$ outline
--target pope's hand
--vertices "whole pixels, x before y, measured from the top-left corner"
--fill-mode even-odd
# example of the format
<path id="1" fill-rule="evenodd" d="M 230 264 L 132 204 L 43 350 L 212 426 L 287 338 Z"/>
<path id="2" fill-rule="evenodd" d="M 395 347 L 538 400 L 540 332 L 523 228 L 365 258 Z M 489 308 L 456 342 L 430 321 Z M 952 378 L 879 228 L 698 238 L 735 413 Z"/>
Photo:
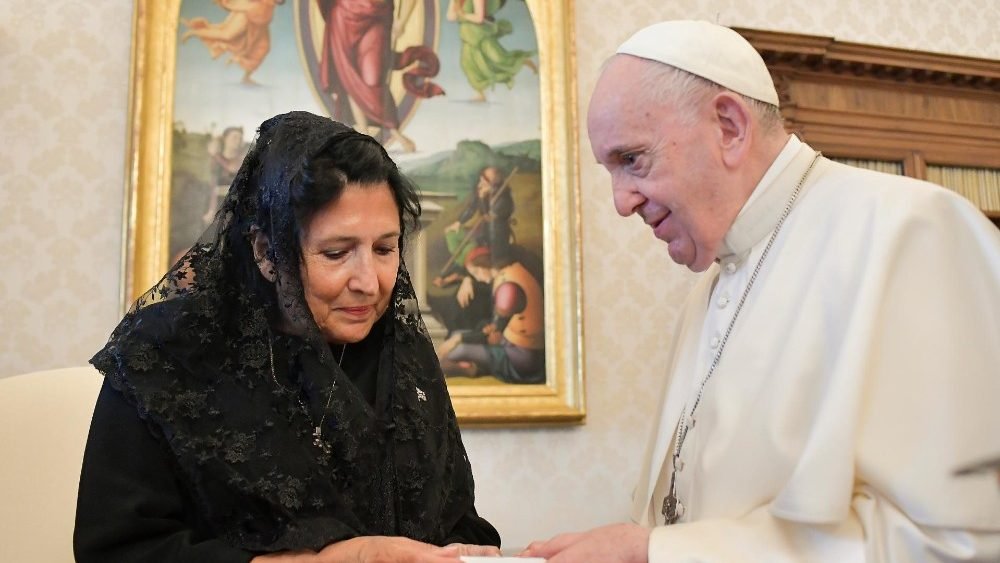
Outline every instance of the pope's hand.
<path id="1" fill-rule="evenodd" d="M 649 540 L 649 529 L 633 524 L 615 524 L 580 533 L 561 534 L 546 541 L 533 542 L 518 556 L 527 557 L 540 557 L 546 559 L 548 563 L 647 563 L 647 552 Z"/>

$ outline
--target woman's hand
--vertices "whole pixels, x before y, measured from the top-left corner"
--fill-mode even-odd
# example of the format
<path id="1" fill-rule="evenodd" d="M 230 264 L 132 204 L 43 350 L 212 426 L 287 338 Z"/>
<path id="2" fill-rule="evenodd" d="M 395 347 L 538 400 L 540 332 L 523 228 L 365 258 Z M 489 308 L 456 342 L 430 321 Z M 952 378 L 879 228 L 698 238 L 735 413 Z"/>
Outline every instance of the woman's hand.
<path id="1" fill-rule="evenodd" d="M 500 550 L 493 546 L 454 543 L 444 547 L 440 547 L 401 537 L 367 536 L 345 540 L 327 545 L 318 553 L 309 551 L 283 552 L 257 556 L 250 563 L 461 563 L 460 556 L 500 556 Z"/>
<path id="2" fill-rule="evenodd" d="M 328 545 L 317 554 L 315 561 L 321 563 L 461 563 L 460 556 L 464 554 L 459 546 L 464 544 L 455 544 L 445 547 L 440 547 L 402 537 L 368 536 L 341 541 Z"/>
<path id="3" fill-rule="evenodd" d="M 273 553 L 257 556 L 252 559 L 249 563 L 308 563 L 316 561 L 317 553 L 312 551 L 305 550 L 294 552 L 290 551 Z"/>
<path id="4" fill-rule="evenodd" d="M 501 550 L 497 547 L 490 545 L 483 545 L 456 543 L 452 543 L 444 547 L 447 548 L 454 548 L 458 550 L 459 556 L 482 556 L 489 557 L 501 555 Z"/>

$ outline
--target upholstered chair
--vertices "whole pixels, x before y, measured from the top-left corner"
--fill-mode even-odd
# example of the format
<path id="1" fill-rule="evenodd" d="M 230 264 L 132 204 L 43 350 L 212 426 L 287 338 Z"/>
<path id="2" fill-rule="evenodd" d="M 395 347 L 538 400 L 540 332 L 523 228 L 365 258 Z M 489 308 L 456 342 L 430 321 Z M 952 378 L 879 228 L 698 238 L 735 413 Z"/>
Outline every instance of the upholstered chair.
<path id="1" fill-rule="evenodd" d="M 49 563 L 69 563 L 73 562 L 72 541 L 77 493 L 83 453 L 96 400 L 103 378 L 92 366 L 34 372 L 0 379 L 0 562 Z"/>

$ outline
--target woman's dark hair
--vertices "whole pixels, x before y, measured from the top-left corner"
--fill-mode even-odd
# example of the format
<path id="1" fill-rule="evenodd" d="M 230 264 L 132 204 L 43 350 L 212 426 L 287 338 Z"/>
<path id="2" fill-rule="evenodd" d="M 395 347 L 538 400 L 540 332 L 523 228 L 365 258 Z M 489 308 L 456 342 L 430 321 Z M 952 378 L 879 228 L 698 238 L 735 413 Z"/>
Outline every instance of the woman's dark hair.
<path id="1" fill-rule="evenodd" d="M 290 188 L 290 202 L 294 217 L 294 233 L 297 238 L 301 236 L 302 230 L 320 209 L 339 198 L 345 187 L 350 184 L 369 186 L 386 182 L 390 187 L 398 210 L 401 230 L 400 245 L 402 249 L 408 236 L 419 228 L 420 205 L 415 188 L 401 173 L 381 145 L 371 137 L 351 131 L 334 136 L 314 155 L 305 162 L 298 182 L 292 182 Z"/>
<path id="2" fill-rule="evenodd" d="M 390 187 L 399 213 L 401 259 L 406 242 L 419 228 L 420 205 L 415 187 L 400 172 L 383 147 L 371 137 L 330 119 L 305 112 L 294 112 L 270 118 L 261 125 L 256 138 L 233 182 L 222 209 L 218 243 L 227 247 L 225 254 L 231 256 L 228 275 L 237 278 L 231 287 L 245 287 L 243 298 L 263 299 L 276 307 L 275 284 L 262 277 L 249 244 L 257 230 L 268 236 L 268 256 L 285 291 L 301 293 L 301 286 L 298 274 L 301 261 L 300 236 L 311 218 L 327 204 L 339 198 L 346 186 L 353 184 L 369 186 L 385 182 Z"/>

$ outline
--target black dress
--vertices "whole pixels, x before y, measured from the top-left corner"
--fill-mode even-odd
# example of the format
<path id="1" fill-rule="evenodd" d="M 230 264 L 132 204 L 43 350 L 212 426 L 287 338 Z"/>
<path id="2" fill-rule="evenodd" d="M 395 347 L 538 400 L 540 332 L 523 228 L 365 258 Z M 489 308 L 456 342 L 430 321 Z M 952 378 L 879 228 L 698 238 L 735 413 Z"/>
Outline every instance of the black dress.
<path id="1" fill-rule="evenodd" d="M 80 563 L 160 561 L 213 561 L 219 563 L 241 563 L 250 561 L 254 554 L 213 537 L 208 525 L 199 515 L 193 499 L 178 478 L 172 456 L 162 439 L 156 438 L 121 394 L 105 383 L 98 398 L 82 469 L 74 542 L 75 559 Z"/>
<path id="2" fill-rule="evenodd" d="M 107 380 L 98 398 L 82 468 L 74 546 L 78 562 L 193 561 L 244 562 L 272 549 L 254 542 L 238 545 L 238 537 L 224 538 L 219 525 L 199 507 L 205 502 L 190 487 L 191 478 L 178 462 L 176 454 L 157 425 L 141 418 L 136 407 Z M 314 511 L 304 516 L 311 520 L 323 519 L 330 527 L 309 545 L 284 545 L 280 548 L 319 548 L 328 543 L 362 535 L 403 535 L 396 510 L 385 511 L 383 507 L 355 507 L 347 519 L 340 513 L 344 507 L 325 507 L 331 510 Z M 466 507 L 461 515 L 442 514 L 453 520 L 443 529 L 431 522 L 422 523 L 422 540 L 442 545 L 455 542 L 499 546 L 499 537 L 494 528 L 476 513 L 470 496 L 463 501 Z M 342 358 L 344 367 L 357 376 L 348 384 L 374 408 L 379 392 L 377 336 L 373 336 L 356 345 Z M 293 374 L 315 367 L 306 345 L 294 338 L 280 335 L 274 337 L 276 363 L 281 374 L 279 381 L 284 391 L 305 383 Z M 400 505 L 401 484 L 389 482 L 391 504 Z M 472 484 L 467 464 L 459 469 L 457 482 Z M 327 475 L 343 476 L 336 459 L 329 459 Z M 214 501 L 240 503 L 245 501 L 225 499 L 240 492 L 222 491 Z M 255 394 L 273 395 L 277 390 L 262 381 Z M 302 399 L 310 404 L 324 401 L 322 392 L 311 398 L 307 392 Z M 332 419 L 324 423 L 325 432 L 338 431 Z M 410 424 L 403 422 L 399 431 L 413 432 Z M 304 423 L 306 418 L 299 413 L 291 419 Z M 372 333 L 383 331 L 385 323 L 378 323 Z M 402 465 L 416 465 L 416 460 L 401 460 Z M 427 483 L 429 488 L 442 488 L 443 483 Z M 393 514 L 392 522 L 386 522 L 385 514 Z M 358 491 L 367 490 L 366 485 L 357 485 Z M 379 516 L 365 519 L 365 513 Z M 426 483 L 415 483 L 418 490 Z M 384 448 L 387 441 L 374 448 Z M 365 498 L 377 497 L 367 492 Z M 390 433 L 398 432 L 393 424 Z M 462 451 L 461 460 L 468 464 Z"/>
<path id="3" fill-rule="evenodd" d="M 306 304 L 300 272 L 299 215 L 303 208 L 318 209 L 319 182 L 341 182 L 341 176 L 363 184 L 390 183 L 401 215 L 399 252 L 420 208 L 382 147 L 371 138 L 321 116 L 296 111 L 264 121 L 213 225 L 155 286 L 138 299 L 91 362 L 107 377 L 95 412 L 81 476 L 74 545 L 78 561 L 248 561 L 254 554 L 322 548 L 331 543 L 362 536 L 400 536 L 439 546 L 454 542 L 500 545 L 495 529 L 475 514 L 473 478 L 436 353 L 419 314 L 414 291 L 402 259 L 387 309 L 362 342 L 331 349 Z M 267 234 L 271 279 L 262 271 L 247 238 L 258 229 Z M 314 428 L 321 427 L 321 440 L 314 440 Z"/>

